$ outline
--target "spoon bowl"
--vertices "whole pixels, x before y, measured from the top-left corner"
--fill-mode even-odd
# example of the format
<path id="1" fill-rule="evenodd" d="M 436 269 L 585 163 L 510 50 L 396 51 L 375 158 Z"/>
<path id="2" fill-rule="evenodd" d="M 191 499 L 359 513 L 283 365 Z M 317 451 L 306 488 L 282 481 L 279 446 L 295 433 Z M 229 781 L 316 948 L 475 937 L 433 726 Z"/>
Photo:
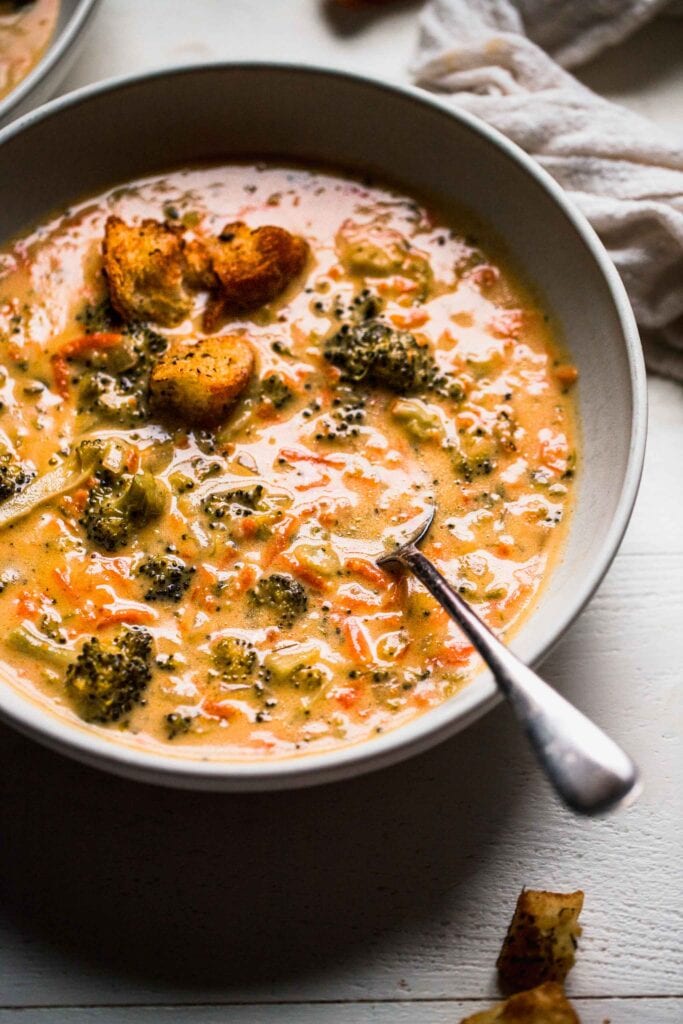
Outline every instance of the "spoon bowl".
<path id="1" fill-rule="evenodd" d="M 458 625 L 490 668 L 500 692 L 510 704 L 525 732 L 542 768 L 565 804 L 577 814 L 598 814 L 633 803 L 641 792 L 638 770 L 628 755 L 592 722 L 555 691 L 505 646 L 417 546 L 426 536 L 435 518 L 435 503 L 410 536 L 390 551 L 375 560 L 380 568 L 403 568 L 412 572 Z"/>

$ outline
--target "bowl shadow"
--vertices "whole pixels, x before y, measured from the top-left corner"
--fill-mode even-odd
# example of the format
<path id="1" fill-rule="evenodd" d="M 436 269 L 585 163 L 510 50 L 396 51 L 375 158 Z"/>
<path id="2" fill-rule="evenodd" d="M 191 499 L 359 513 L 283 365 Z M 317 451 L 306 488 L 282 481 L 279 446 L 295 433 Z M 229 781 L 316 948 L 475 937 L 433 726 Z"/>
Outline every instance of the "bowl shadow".
<path id="1" fill-rule="evenodd" d="M 395 0 L 391 3 L 360 4 L 356 6 L 345 6 L 333 0 L 320 0 L 322 12 L 329 29 L 340 37 L 348 37 L 356 35 L 364 31 L 375 22 L 383 18 L 390 17 L 398 12 L 409 10 L 417 12 L 422 4 L 422 0 Z"/>
<path id="2" fill-rule="evenodd" d="M 165 997 L 187 1002 L 201 989 L 202 999 L 226 1000 L 267 984 L 269 988 L 351 961 L 391 934 L 433 918 L 441 925 L 458 918 L 460 895 L 472 874 L 483 869 L 510 817 L 514 815 L 520 788 L 508 766 L 524 760 L 524 743 L 505 708 L 499 708 L 461 734 L 411 761 L 355 780 L 293 792 L 243 795 L 192 793 L 136 784 L 78 765 L 0 727 L 4 769 L 0 783 L 0 827 L 5 838 L 0 851 L 0 904 L 12 947 L 24 944 L 54 972 L 56 964 L 82 978 L 103 973 L 114 977 L 123 1002 L 131 991 L 163 985 Z"/>

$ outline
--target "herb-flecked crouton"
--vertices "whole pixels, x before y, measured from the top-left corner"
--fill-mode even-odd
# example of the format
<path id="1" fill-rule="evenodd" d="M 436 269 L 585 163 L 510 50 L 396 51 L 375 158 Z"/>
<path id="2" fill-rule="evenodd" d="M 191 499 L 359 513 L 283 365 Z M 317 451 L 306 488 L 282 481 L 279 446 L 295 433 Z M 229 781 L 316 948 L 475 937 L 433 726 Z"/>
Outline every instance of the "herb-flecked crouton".
<path id="1" fill-rule="evenodd" d="M 266 225 L 252 230 L 244 223 L 240 221 L 226 225 L 218 238 L 187 244 L 186 257 L 195 282 L 209 288 L 210 296 L 205 310 L 203 326 L 206 331 L 213 331 L 225 316 L 235 313 L 254 310 L 276 298 L 303 270 L 308 259 L 309 247 L 304 239 L 276 226 Z"/>
<path id="2" fill-rule="evenodd" d="M 513 917 L 497 961 L 498 972 L 504 987 L 509 991 L 516 992 L 531 988 L 547 981 L 563 982 L 574 963 L 577 940 L 581 933 L 578 918 L 583 905 L 584 893 L 580 891 L 566 894 L 543 891 L 523 890 L 519 896 Z"/>
<path id="3" fill-rule="evenodd" d="M 565 995 L 561 985 L 553 982 L 548 982 L 529 991 L 519 993 L 489 1009 L 463 1019 L 460 1024 L 580 1024 L 579 1018 Z"/>
<path id="4" fill-rule="evenodd" d="M 110 216 L 106 222 L 103 246 L 104 271 L 108 282 L 111 304 L 125 321 L 152 321 L 163 326 L 174 326 L 186 318 L 191 309 L 191 300 L 184 283 L 186 268 L 182 237 L 177 230 L 153 219 L 146 219 L 137 225 L 130 225 L 117 216 Z"/>
<path id="5" fill-rule="evenodd" d="M 175 414 L 190 425 L 210 426 L 220 422 L 248 383 L 254 367 L 254 354 L 251 345 L 240 334 L 202 339 L 190 347 L 177 348 L 162 356 L 153 369 L 150 382 L 151 396 L 155 406 L 163 415 Z"/>

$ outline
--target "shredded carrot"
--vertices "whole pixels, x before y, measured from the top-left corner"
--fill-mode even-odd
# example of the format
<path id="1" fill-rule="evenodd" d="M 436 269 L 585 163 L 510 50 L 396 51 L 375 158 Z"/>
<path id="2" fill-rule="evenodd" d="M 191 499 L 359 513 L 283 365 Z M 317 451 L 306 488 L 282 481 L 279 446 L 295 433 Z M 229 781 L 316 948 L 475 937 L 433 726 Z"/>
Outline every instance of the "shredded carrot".
<path id="1" fill-rule="evenodd" d="M 362 624 L 358 619 L 348 617 L 344 620 L 343 629 L 347 643 L 354 658 L 357 662 L 366 663 L 372 660 L 373 653 L 371 644 L 367 632 Z"/>
<path id="2" fill-rule="evenodd" d="M 554 372 L 555 376 L 559 383 L 568 388 L 577 382 L 579 376 L 579 372 L 577 368 L 570 364 L 561 364 L 554 368 Z"/>
<path id="3" fill-rule="evenodd" d="M 253 537 L 258 531 L 259 525 L 256 519 L 252 516 L 243 516 L 239 522 L 239 531 L 242 537 L 245 538 Z"/>
<path id="4" fill-rule="evenodd" d="M 332 466 L 343 466 L 348 462 L 344 455 L 318 454 L 300 449 L 288 448 L 282 448 L 278 454 L 278 458 L 283 458 L 289 462 L 303 461 Z"/>
<path id="5" fill-rule="evenodd" d="M 364 617 L 378 612 L 383 606 L 383 602 L 376 596 L 365 590 L 365 597 L 362 594 L 345 592 L 343 595 L 340 595 L 339 602 L 334 606 L 334 610 L 331 614 L 331 618 L 335 618 L 341 624 L 349 613 L 360 614 Z"/>
<path id="6" fill-rule="evenodd" d="M 130 448 L 125 457 L 125 467 L 128 472 L 134 473 L 139 469 L 140 463 L 140 452 L 135 448 Z"/>
<path id="7" fill-rule="evenodd" d="M 407 298 L 419 288 L 419 284 L 411 279 L 399 276 L 395 276 L 386 281 L 380 282 L 376 289 L 383 296 L 394 294 Z"/>
<path id="8" fill-rule="evenodd" d="M 16 607 L 18 612 L 21 617 L 33 621 L 37 619 L 42 612 L 43 602 L 41 593 L 30 591 L 23 591 L 15 601 Z"/>
<path id="9" fill-rule="evenodd" d="M 326 473 L 322 473 L 321 475 L 311 480 L 300 483 L 295 485 L 294 489 L 298 491 L 304 491 L 325 486 L 330 483 L 330 476 Z"/>
<path id="10" fill-rule="evenodd" d="M 395 314 L 390 317 L 393 324 L 400 329 L 411 329 L 418 328 L 426 324 L 430 318 L 429 313 L 423 310 L 418 309 L 414 309 L 404 315 Z"/>
<path id="11" fill-rule="evenodd" d="M 250 747 L 269 751 L 275 749 L 276 745 L 276 741 L 259 736 L 252 739 L 249 743 Z"/>
<path id="12" fill-rule="evenodd" d="M 252 564 L 247 564 L 240 569 L 235 584 L 235 588 L 240 591 L 245 591 L 255 583 L 257 574 L 256 568 Z"/>
<path id="13" fill-rule="evenodd" d="M 55 355 L 64 358 L 73 357 L 92 350 L 106 350 L 120 345 L 123 335 L 117 332 L 93 332 L 95 333 L 81 335 L 67 342 L 58 349 Z"/>
<path id="14" fill-rule="evenodd" d="M 328 588 L 328 582 L 323 576 L 311 568 L 303 565 L 295 558 L 284 557 L 284 560 L 291 570 L 293 574 L 318 590 L 323 591 Z"/>
<path id="15" fill-rule="evenodd" d="M 350 571 L 355 573 L 363 578 L 367 581 L 379 587 L 386 588 L 392 581 L 390 576 L 370 561 L 362 558 L 352 557 L 346 560 L 345 565 Z"/>
<path id="16" fill-rule="evenodd" d="M 348 710 L 356 704 L 357 704 L 361 694 L 358 688 L 349 686 L 342 689 L 333 691 L 332 695 L 338 702 L 343 707 Z"/>
<path id="17" fill-rule="evenodd" d="M 157 619 L 156 613 L 150 609 L 134 607 L 128 608 L 123 607 L 99 616 L 96 623 L 96 627 L 98 630 L 106 628 L 110 626 L 119 624 L 138 625 L 149 625 L 154 623 Z"/>
<path id="18" fill-rule="evenodd" d="M 206 565 L 200 565 L 197 570 L 194 581 L 194 585 L 190 593 L 190 597 L 196 604 L 200 604 L 210 609 L 215 602 L 214 590 L 217 580 L 217 576 L 215 572 L 210 570 Z"/>
<path id="19" fill-rule="evenodd" d="M 288 541 L 300 525 L 301 521 L 300 517 L 289 516 L 284 518 L 274 530 L 270 539 L 263 549 L 261 560 L 261 565 L 265 568 L 286 548 Z"/>
<path id="20" fill-rule="evenodd" d="M 474 652 L 474 647 L 469 644 L 454 642 L 445 645 L 434 659 L 437 663 L 454 666 L 460 666 L 465 664 Z"/>
<path id="21" fill-rule="evenodd" d="M 234 564 L 239 555 L 239 549 L 235 546 L 231 545 L 221 551 L 218 560 L 218 566 L 222 569 L 228 568 Z M 188 551 L 184 557 L 192 557 L 191 553 Z"/>
<path id="22" fill-rule="evenodd" d="M 65 515 L 78 516 L 82 513 L 88 498 L 89 491 L 82 488 L 69 495 L 63 495 L 60 500 L 60 506 Z"/>
<path id="23" fill-rule="evenodd" d="M 233 718 L 236 714 L 236 710 L 232 705 L 213 701 L 204 701 L 203 708 L 206 714 L 226 720 Z"/>
<path id="24" fill-rule="evenodd" d="M 63 592 L 72 599 L 78 598 L 78 590 L 73 586 L 69 572 L 55 567 L 52 574 L 55 581 Z"/>

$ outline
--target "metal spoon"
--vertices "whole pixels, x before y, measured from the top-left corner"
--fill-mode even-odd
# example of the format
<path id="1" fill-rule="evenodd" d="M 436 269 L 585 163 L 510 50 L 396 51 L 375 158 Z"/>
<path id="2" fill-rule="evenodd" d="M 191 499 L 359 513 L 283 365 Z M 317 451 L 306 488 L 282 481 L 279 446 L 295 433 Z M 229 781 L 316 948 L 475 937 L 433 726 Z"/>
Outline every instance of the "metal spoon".
<path id="1" fill-rule="evenodd" d="M 434 520 L 436 507 L 432 507 L 425 519 L 409 540 L 376 560 L 379 567 L 399 566 L 409 569 L 422 583 L 456 622 L 491 669 L 501 692 L 511 705 L 519 721 L 523 726 L 541 765 L 561 798 L 573 811 L 583 814 L 596 814 L 635 802 L 641 790 L 638 771 L 632 760 L 601 730 L 518 659 L 488 628 L 417 546 L 424 539 Z"/>

